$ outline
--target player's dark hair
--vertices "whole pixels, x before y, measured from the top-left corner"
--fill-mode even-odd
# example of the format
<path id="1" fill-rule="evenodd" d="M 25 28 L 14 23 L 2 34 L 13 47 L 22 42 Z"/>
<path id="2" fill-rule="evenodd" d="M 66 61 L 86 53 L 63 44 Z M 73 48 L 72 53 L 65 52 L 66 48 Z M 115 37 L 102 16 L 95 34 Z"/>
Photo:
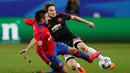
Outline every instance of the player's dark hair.
<path id="1" fill-rule="evenodd" d="M 52 6 L 56 7 L 54 3 L 53 2 L 49 2 L 44 5 L 44 9 L 48 11 L 48 9 L 51 5 Z"/>
<path id="2" fill-rule="evenodd" d="M 46 18 L 44 17 L 47 12 L 46 10 L 38 10 L 35 14 L 35 19 L 38 21 L 40 21 L 41 18 Z"/>

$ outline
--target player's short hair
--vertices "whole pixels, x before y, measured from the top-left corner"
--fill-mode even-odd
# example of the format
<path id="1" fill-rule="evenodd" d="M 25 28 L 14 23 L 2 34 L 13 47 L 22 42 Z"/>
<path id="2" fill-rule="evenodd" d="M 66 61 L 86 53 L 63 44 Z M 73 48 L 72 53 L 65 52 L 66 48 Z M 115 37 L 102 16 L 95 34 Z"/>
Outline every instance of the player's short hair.
<path id="1" fill-rule="evenodd" d="M 53 2 L 49 2 L 44 5 L 44 9 L 48 11 L 48 8 L 51 6 L 57 7 L 56 6 Z"/>
<path id="2" fill-rule="evenodd" d="M 35 14 L 35 19 L 38 21 L 40 21 L 41 18 L 46 18 L 44 17 L 47 12 L 46 10 L 38 10 Z"/>

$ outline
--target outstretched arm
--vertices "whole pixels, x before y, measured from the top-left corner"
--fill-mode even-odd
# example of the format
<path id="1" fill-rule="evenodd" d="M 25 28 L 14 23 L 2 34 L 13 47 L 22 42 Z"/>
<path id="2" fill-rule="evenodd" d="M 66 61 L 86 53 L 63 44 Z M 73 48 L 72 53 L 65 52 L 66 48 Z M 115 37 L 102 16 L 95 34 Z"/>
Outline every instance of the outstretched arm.
<path id="1" fill-rule="evenodd" d="M 71 19 L 74 20 L 85 23 L 86 24 L 88 24 L 88 26 L 94 28 L 95 27 L 93 22 L 88 21 L 77 16 L 73 15 L 71 15 Z"/>
<path id="2" fill-rule="evenodd" d="M 36 42 L 35 38 L 33 38 L 30 42 L 26 48 L 21 51 L 20 50 L 20 54 L 27 52 Z"/>
<path id="3" fill-rule="evenodd" d="M 34 37 L 30 42 L 27 47 L 20 52 L 20 54 L 27 52 L 35 43 L 36 45 L 36 41 Z M 40 50 L 39 52 L 38 50 L 38 54 L 42 59 L 42 60 L 48 64 L 49 65 L 51 65 L 51 63 L 48 59 L 44 54 L 43 52 L 41 56 Z M 40 47 L 41 47 L 41 46 L 40 45 Z"/>
<path id="4" fill-rule="evenodd" d="M 35 19 L 33 18 L 25 18 L 24 20 L 24 24 L 25 23 L 32 26 L 35 21 Z"/>

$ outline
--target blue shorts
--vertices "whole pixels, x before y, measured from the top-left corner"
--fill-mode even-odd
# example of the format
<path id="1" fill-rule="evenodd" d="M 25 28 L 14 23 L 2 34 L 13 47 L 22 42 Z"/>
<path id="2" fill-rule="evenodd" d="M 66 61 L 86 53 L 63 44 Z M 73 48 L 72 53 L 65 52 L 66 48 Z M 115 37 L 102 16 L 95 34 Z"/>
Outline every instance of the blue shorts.
<path id="1" fill-rule="evenodd" d="M 54 55 L 57 55 L 55 56 L 60 55 L 61 55 L 65 54 L 68 50 L 68 46 L 66 44 L 58 42 L 55 43 L 55 48 Z"/>
<path id="2" fill-rule="evenodd" d="M 55 45 L 55 47 L 53 56 L 49 56 L 48 58 L 52 63 L 51 67 L 50 65 L 52 71 L 55 72 L 61 72 L 59 71 L 63 68 L 64 64 L 57 56 L 61 54 L 61 55 L 65 54 L 68 50 L 68 46 L 62 43 L 58 42 L 56 42 Z"/>

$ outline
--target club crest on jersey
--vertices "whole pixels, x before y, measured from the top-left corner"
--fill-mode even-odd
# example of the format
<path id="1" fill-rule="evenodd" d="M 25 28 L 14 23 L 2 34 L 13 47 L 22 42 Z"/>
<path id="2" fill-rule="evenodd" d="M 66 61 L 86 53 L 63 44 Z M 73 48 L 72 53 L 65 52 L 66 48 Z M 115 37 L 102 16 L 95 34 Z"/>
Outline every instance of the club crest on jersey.
<path id="1" fill-rule="evenodd" d="M 49 27 L 52 25 L 48 24 L 48 28 Z"/>
<path id="2" fill-rule="evenodd" d="M 58 22 L 62 22 L 62 18 L 58 18 Z"/>
<path id="3" fill-rule="evenodd" d="M 38 45 L 41 46 L 42 45 L 42 41 L 38 41 Z"/>

